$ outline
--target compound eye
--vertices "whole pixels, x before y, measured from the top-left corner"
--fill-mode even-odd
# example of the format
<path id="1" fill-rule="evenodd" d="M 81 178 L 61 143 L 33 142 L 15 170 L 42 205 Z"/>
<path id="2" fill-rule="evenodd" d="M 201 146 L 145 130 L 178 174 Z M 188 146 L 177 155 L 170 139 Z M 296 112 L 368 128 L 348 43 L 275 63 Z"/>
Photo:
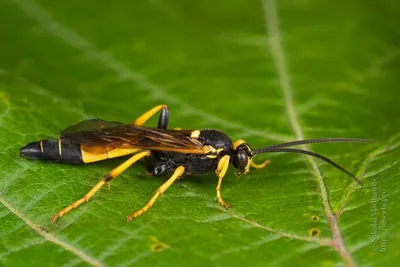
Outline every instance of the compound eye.
<path id="1" fill-rule="evenodd" d="M 248 163 L 248 155 L 242 150 L 237 150 L 236 154 L 235 155 L 232 160 L 232 163 L 236 169 L 237 168 L 240 171 L 242 171 L 247 167 Z"/>

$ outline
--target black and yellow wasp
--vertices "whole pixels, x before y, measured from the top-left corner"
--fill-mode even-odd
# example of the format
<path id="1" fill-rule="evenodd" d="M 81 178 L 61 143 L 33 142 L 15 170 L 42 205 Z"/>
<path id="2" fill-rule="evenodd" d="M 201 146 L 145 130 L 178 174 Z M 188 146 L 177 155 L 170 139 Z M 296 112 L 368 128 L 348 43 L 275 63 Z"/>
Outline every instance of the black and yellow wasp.
<path id="1" fill-rule="evenodd" d="M 193 130 L 167 129 L 169 120 L 169 111 L 167 105 L 158 105 L 142 115 L 131 124 L 126 124 L 115 122 L 108 122 L 97 119 L 85 120 L 62 131 L 60 140 L 43 140 L 30 143 L 19 150 L 21 157 L 36 160 L 45 160 L 54 162 L 73 163 L 89 163 L 123 156 L 132 155 L 129 159 L 104 176 L 86 195 L 54 215 L 51 220 L 53 221 L 90 199 L 104 184 L 109 182 L 139 160 L 145 157 L 145 163 L 148 174 L 154 176 L 173 174 L 163 185 L 159 187 L 155 194 L 145 206 L 127 217 L 129 221 L 145 212 L 153 205 L 157 198 L 173 184 L 176 179 L 191 175 L 201 175 L 214 171 L 219 179 L 216 189 L 218 202 L 226 208 L 230 206 L 222 199 L 220 191 L 222 181 L 231 162 L 239 174 L 247 173 L 251 167 L 256 168 L 262 168 L 269 164 L 268 160 L 260 164 L 253 163 L 253 158 L 256 154 L 271 152 L 284 152 L 299 153 L 316 157 L 332 165 L 347 174 L 358 182 L 361 183 L 354 175 L 329 159 L 316 153 L 300 149 L 288 148 L 297 145 L 316 143 L 349 142 L 366 142 L 370 140 L 346 138 L 331 138 L 303 140 L 279 144 L 259 149 L 252 149 L 243 139 L 232 142 L 228 135 L 218 130 L 213 129 Z M 160 115 L 157 128 L 143 127 L 144 123 L 159 111 Z"/>

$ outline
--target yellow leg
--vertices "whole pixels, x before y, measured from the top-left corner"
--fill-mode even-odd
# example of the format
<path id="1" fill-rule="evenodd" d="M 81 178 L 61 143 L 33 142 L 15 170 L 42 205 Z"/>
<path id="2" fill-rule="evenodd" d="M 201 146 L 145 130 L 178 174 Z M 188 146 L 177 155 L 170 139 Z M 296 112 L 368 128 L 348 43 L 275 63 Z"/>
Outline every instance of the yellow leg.
<path id="1" fill-rule="evenodd" d="M 134 218 L 135 218 L 139 216 L 145 212 L 151 207 L 152 207 L 155 202 L 159 196 L 163 194 L 174 182 L 182 176 L 185 170 L 184 166 L 179 166 L 179 167 L 175 169 L 174 173 L 163 185 L 159 187 L 154 195 L 151 199 L 144 207 L 139 210 L 128 216 L 127 215 L 127 220 L 130 221 Z"/>
<path id="2" fill-rule="evenodd" d="M 114 169 L 102 178 L 102 180 L 97 184 L 85 195 L 80 199 L 76 201 L 59 212 L 52 217 L 51 220 L 53 222 L 57 221 L 56 220 L 64 215 L 74 208 L 76 208 L 83 203 L 88 201 L 105 183 L 109 182 L 120 174 L 137 161 L 144 157 L 150 155 L 150 151 L 144 151 L 137 154 L 136 154 L 120 165 Z"/>
<path id="3" fill-rule="evenodd" d="M 154 115 L 162 109 L 167 107 L 167 105 L 159 105 L 151 109 L 143 114 L 133 122 L 135 123 L 133 124 L 138 125 L 142 125 Z"/>
<path id="4" fill-rule="evenodd" d="M 222 157 L 218 163 L 216 173 L 219 179 L 216 189 L 217 193 L 217 198 L 219 203 L 225 207 L 226 209 L 230 208 L 230 205 L 228 203 L 224 202 L 222 198 L 220 193 L 220 189 L 222 182 L 222 180 L 226 173 L 228 169 L 230 161 L 230 156 L 228 155 L 226 155 Z"/>
<path id="5" fill-rule="evenodd" d="M 270 163 L 272 162 L 269 160 L 265 160 L 263 163 L 259 164 L 254 163 L 252 159 L 250 162 L 250 166 L 254 168 L 259 169 L 263 168 Z"/>

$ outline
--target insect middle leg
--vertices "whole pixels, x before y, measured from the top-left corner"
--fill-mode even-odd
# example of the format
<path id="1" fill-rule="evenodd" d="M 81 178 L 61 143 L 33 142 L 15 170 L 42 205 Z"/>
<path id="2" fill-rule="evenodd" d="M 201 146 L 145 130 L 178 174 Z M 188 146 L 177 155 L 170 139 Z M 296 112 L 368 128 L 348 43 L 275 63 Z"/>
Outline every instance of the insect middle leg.
<path id="1" fill-rule="evenodd" d="M 144 113 L 140 117 L 135 120 L 133 124 L 136 125 L 142 125 L 153 116 L 158 112 L 161 111 L 160 116 L 158 122 L 158 128 L 162 129 L 166 129 L 168 127 L 169 117 L 169 113 L 168 106 L 166 105 L 158 105 Z"/>
<path id="2" fill-rule="evenodd" d="M 185 170 L 186 169 L 182 166 L 178 166 L 180 167 L 176 168 L 173 174 L 163 185 L 159 187 L 154 195 L 151 199 L 144 207 L 139 210 L 128 216 L 127 215 L 127 220 L 130 221 L 134 218 L 138 217 L 139 216 L 145 212 L 151 207 L 152 207 L 155 202 L 159 196 L 163 194 L 172 184 L 184 174 Z"/>
<path id="3" fill-rule="evenodd" d="M 128 168 L 133 164 L 139 160 L 145 157 L 150 155 L 150 151 L 144 151 L 134 155 L 126 161 L 114 169 L 102 178 L 102 180 L 97 184 L 86 194 L 80 199 L 76 201 L 59 212 L 52 217 L 50 221 L 55 222 L 56 220 L 64 215 L 74 208 L 76 208 L 83 203 L 88 201 L 105 183 L 109 182 L 120 174 Z"/>
<path id="4" fill-rule="evenodd" d="M 216 189 L 218 202 L 222 205 L 227 209 L 231 208 L 230 207 L 230 205 L 223 200 L 220 193 L 221 183 L 222 185 L 222 180 L 226 173 L 228 169 L 230 161 L 230 157 L 229 155 L 225 155 L 219 160 L 218 165 L 216 171 L 216 173 L 219 179 L 218 182 Z"/>

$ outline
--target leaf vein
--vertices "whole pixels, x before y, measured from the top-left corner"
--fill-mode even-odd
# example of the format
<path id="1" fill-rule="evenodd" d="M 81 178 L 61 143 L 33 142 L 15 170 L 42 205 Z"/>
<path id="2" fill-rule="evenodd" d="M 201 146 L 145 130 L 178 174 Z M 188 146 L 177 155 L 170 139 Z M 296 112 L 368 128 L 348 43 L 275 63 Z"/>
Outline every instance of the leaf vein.
<path id="1" fill-rule="evenodd" d="M 270 50 L 273 58 L 280 86 L 282 90 L 283 96 L 289 119 L 290 124 L 294 131 L 297 139 L 301 140 L 304 139 L 304 134 L 299 122 L 293 99 L 293 89 L 291 85 L 289 75 L 285 61 L 285 54 L 282 47 L 280 39 L 280 32 L 276 0 L 261 0 L 262 6 L 264 13 L 267 34 L 268 36 Z M 325 214 L 329 223 L 333 237 L 333 241 L 332 245 L 345 262 L 350 266 L 355 266 L 355 264 L 350 253 L 345 246 L 336 219 L 330 206 L 327 190 L 323 178 L 317 165 L 314 159 L 308 156 L 307 159 L 314 171 L 319 187 Z M 305 144 L 302 148 L 306 149 Z"/>
<path id="2" fill-rule="evenodd" d="M 394 149 L 395 149 L 400 146 L 400 142 L 396 143 L 382 146 L 376 149 L 370 153 L 364 161 L 362 165 L 357 173 L 357 176 L 362 180 L 366 178 L 365 174 L 367 170 L 374 161 L 378 156 Z M 350 200 L 352 195 L 355 191 L 357 187 L 357 183 L 355 181 L 350 187 L 345 195 L 345 196 L 342 201 L 336 214 L 336 218 L 339 219 L 342 214 L 343 213 L 346 206 Z M 379 173 L 388 169 L 396 165 L 396 163 L 394 163 L 389 166 L 388 166 L 384 169 L 380 170 Z M 392 138 L 392 140 L 396 139 L 400 134 L 398 134 Z"/>
<path id="3" fill-rule="evenodd" d="M 259 228 L 268 232 L 271 232 L 282 237 L 286 237 L 287 238 L 300 240 L 308 242 L 313 242 L 323 246 L 328 246 L 331 242 L 331 240 L 318 239 L 310 237 L 302 236 L 297 235 L 289 233 L 266 226 L 263 225 L 255 221 L 247 219 L 242 216 L 241 216 L 230 210 L 227 210 L 219 205 L 216 206 L 216 208 L 221 211 L 228 214 L 233 218 L 237 219 L 254 227 Z M 195 195 L 198 197 L 207 201 L 211 201 L 212 200 L 196 192 L 191 188 L 185 184 L 183 183 L 179 183 L 182 187 L 190 191 Z"/>
<path id="4" fill-rule="evenodd" d="M 221 125 L 228 128 L 243 130 L 256 136 L 261 136 L 267 139 L 283 142 L 288 140 L 287 136 L 278 134 L 272 134 L 237 123 L 222 119 L 209 113 L 200 110 L 176 97 L 169 94 L 161 87 L 148 80 L 143 74 L 132 70 L 121 62 L 117 60 L 111 55 L 99 50 L 87 40 L 82 37 L 56 20 L 45 10 L 34 1 L 26 0 L 14 0 L 25 14 L 33 19 L 50 34 L 62 40 L 67 44 L 74 48 L 83 52 L 89 58 L 103 64 L 118 75 L 121 80 L 130 81 L 138 85 L 138 89 L 148 92 L 154 98 L 158 99 L 162 98 L 170 103 L 178 105 L 182 108 L 184 112 L 196 114 L 202 118 Z"/>
<path id="5" fill-rule="evenodd" d="M 56 238 L 56 237 L 51 234 L 46 232 L 39 226 L 30 221 L 27 217 L 14 208 L 12 205 L 2 198 L 0 196 L 0 202 L 6 207 L 15 215 L 20 218 L 20 219 L 37 233 L 43 237 L 48 241 L 70 252 L 78 257 L 83 261 L 88 263 L 93 266 L 102 266 L 104 265 L 97 260 L 76 248 L 65 242 Z"/>

